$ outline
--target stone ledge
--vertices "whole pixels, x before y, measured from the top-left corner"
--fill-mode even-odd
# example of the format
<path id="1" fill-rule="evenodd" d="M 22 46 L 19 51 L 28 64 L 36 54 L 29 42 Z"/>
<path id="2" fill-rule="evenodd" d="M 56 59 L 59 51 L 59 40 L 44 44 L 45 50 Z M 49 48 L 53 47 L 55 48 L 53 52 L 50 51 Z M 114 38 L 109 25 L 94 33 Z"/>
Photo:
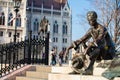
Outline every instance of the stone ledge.
<path id="1" fill-rule="evenodd" d="M 101 76 L 104 71 L 108 69 L 106 68 L 102 68 L 96 67 L 95 69 L 94 67 L 93 74 L 93 75 L 100 76 Z"/>
<path id="2" fill-rule="evenodd" d="M 115 77 L 114 80 L 120 80 L 120 77 Z"/>
<path id="3" fill-rule="evenodd" d="M 54 74 L 50 73 L 48 76 L 48 80 L 109 80 L 101 76 L 96 76 L 82 75 L 75 75 L 61 74 Z"/>

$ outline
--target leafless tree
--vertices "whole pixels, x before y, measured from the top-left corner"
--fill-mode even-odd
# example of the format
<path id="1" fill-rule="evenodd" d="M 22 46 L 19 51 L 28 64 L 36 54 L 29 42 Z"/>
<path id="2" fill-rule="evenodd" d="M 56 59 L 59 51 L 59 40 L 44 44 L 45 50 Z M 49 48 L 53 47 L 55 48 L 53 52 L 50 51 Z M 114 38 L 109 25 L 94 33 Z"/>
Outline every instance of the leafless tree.
<path id="1" fill-rule="evenodd" d="M 103 25 L 107 27 L 112 37 L 112 38 L 114 41 L 116 45 L 116 48 L 120 46 L 120 0 L 90 0 L 92 1 L 88 1 L 92 4 L 90 5 L 94 5 L 95 9 L 96 7 L 98 11 L 96 11 L 100 14 L 98 14 L 100 18 L 99 17 L 100 23 L 101 21 Z"/>

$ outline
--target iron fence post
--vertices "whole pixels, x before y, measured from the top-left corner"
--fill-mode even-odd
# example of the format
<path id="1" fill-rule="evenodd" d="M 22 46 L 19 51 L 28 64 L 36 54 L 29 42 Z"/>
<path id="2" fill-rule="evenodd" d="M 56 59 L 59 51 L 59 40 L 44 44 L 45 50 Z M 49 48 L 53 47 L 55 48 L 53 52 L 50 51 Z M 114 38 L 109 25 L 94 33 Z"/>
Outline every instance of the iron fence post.
<path id="1" fill-rule="evenodd" d="M 47 35 L 45 41 L 45 55 L 46 55 L 45 59 L 46 57 L 45 61 L 45 65 L 48 65 L 49 60 L 48 62 L 49 58 L 48 60 L 49 56 L 49 32 L 47 32 L 46 35 Z"/>
<path id="2" fill-rule="evenodd" d="M 28 62 L 26 63 L 31 64 L 31 47 L 32 35 L 32 31 L 29 31 L 29 36 L 28 41 L 29 39 L 28 44 L 28 61 L 27 59 Z"/>

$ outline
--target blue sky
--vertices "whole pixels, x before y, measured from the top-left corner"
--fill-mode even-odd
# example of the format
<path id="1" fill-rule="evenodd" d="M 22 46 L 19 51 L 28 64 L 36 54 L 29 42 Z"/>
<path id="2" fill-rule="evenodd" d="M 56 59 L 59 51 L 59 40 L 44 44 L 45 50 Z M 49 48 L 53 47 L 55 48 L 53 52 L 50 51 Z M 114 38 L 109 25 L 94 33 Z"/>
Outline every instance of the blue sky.
<path id="1" fill-rule="evenodd" d="M 90 26 L 89 25 L 87 22 L 86 20 L 86 23 L 84 21 L 83 23 L 85 23 L 84 25 L 80 24 L 80 23 L 82 20 L 80 16 L 77 15 L 84 15 L 82 16 L 86 18 L 86 13 L 91 10 L 95 10 L 95 9 L 88 0 L 68 0 L 68 2 L 70 6 L 70 7 L 72 10 L 72 40 L 75 40 L 81 38 L 83 36 Z"/>

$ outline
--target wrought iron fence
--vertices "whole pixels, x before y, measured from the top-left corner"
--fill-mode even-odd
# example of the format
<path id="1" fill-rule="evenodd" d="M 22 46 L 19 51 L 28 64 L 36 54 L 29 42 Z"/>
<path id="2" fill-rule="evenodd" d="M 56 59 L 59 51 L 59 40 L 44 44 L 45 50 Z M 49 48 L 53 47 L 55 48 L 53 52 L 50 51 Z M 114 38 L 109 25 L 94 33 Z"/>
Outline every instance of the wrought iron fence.
<path id="1" fill-rule="evenodd" d="M 12 71 L 14 71 L 14 69 L 18 69 L 18 67 L 21 67 L 27 64 L 33 64 L 35 63 L 48 65 L 48 59 L 49 43 L 49 34 L 47 34 L 47 37 L 43 39 L 41 38 L 34 38 L 36 37 L 32 38 L 30 36 L 30 38 L 20 42 L 14 43 L 12 43 L 12 42 L 8 44 L 0 45 L 0 77 L 4 76 L 4 75 L 8 74 Z"/>

